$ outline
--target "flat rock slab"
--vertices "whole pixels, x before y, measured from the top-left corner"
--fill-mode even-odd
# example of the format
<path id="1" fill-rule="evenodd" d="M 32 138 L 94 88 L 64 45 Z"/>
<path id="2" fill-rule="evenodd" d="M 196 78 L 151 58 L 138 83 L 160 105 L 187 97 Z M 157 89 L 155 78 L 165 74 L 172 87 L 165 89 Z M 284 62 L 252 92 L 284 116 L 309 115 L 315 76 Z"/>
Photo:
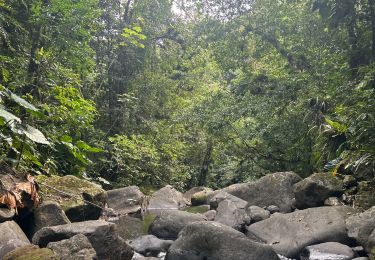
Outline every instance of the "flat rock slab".
<path id="1" fill-rule="evenodd" d="M 222 190 L 227 192 L 248 202 L 249 205 L 253 205 L 261 207 L 266 207 L 272 205 L 278 206 L 281 212 L 291 212 L 293 208 L 294 195 L 293 190 L 293 185 L 298 182 L 302 180 L 298 175 L 292 172 L 279 172 L 264 176 L 257 181 L 239 184 L 235 184 L 223 189 Z"/>
<path id="2" fill-rule="evenodd" d="M 269 245 L 279 254 L 291 258 L 297 258 L 302 250 L 308 246 L 325 242 L 346 242 L 348 239 L 346 228 L 345 219 L 355 212 L 351 207 L 320 207 L 297 211 L 292 213 L 284 214 L 277 213 L 273 214 L 271 218 L 261 221 L 251 225 L 247 228 L 248 233 L 247 235 L 251 238 L 255 237 Z"/>
<path id="3" fill-rule="evenodd" d="M 188 225 L 182 230 L 178 238 L 168 250 L 165 260 L 203 260 L 207 259 L 224 260 L 258 260 L 262 259 L 266 260 L 279 260 L 279 258 L 270 246 L 257 243 L 249 239 L 242 233 L 222 224 L 215 222 L 195 222 Z"/>
<path id="4" fill-rule="evenodd" d="M 99 259 L 118 260 L 129 260 L 132 258 L 133 252 L 132 248 L 118 235 L 115 224 L 103 221 L 86 221 L 84 222 L 78 222 L 64 225 L 49 227 L 45 227 L 39 230 L 34 236 L 32 240 L 34 244 L 44 247 L 49 243 L 68 239 L 78 234 L 82 234 L 87 237 L 95 250 Z"/>

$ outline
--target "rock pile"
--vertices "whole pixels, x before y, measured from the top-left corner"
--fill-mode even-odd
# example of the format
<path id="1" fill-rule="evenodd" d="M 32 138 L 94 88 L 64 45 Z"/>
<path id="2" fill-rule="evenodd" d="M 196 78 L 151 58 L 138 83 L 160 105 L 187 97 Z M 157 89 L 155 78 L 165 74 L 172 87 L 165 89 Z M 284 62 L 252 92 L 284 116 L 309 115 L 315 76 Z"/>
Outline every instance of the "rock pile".
<path id="1" fill-rule="evenodd" d="M 48 199 L 27 218 L 20 219 L 7 209 L 0 209 L 0 250 L 0 259 L 57 259 L 68 260 L 83 259 L 143 260 L 147 259 L 184 260 L 261 260 L 293 259 L 308 260 L 356 260 L 375 259 L 375 207 L 360 211 L 344 204 L 346 189 L 356 186 L 349 178 L 341 181 L 327 174 L 315 174 L 303 180 L 297 175 L 291 172 L 282 172 L 268 175 L 254 182 L 233 185 L 223 189 L 214 191 L 204 187 L 196 187 L 183 194 L 170 186 L 162 188 L 146 199 L 138 187 L 132 186 L 105 192 L 95 185 L 90 185 L 86 181 L 81 185 L 80 180 L 69 177 L 61 183 L 74 182 L 76 188 L 69 187 L 72 193 L 86 198 L 101 205 L 106 201 L 113 210 L 107 212 L 105 220 L 97 218 L 101 207 L 94 209 L 85 205 L 77 198 L 69 198 L 50 192 L 46 193 Z"/>

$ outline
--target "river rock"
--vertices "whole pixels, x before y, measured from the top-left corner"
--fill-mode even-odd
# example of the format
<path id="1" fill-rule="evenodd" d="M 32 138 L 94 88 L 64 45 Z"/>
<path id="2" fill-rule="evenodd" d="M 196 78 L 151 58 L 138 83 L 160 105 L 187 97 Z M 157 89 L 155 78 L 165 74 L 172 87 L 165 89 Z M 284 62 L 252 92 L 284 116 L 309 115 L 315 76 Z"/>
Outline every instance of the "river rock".
<path id="1" fill-rule="evenodd" d="M 348 236 L 355 239 L 359 243 L 363 246 L 367 253 L 371 255 L 375 258 L 375 206 L 370 209 L 362 213 L 357 214 L 350 217 L 346 220 L 347 229 L 348 231 Z"/>
<path id="2" fill-rule="evenodd" d="M 294 197 L 293 190 L 293 185 L 302 179 L 296 174 L 292 172 L 279 172 L 271 174 L 265 176 L 256 181 L 247 183 L 235 184 L 223 189 L 225 191 L 231 194 L 248 202 L 249 205 L 255 205 L 261 207 L 266 207 L 270 205 L 275 205 L 279 207 L 281 212 L 290 212 L 293 208 L 293 201 Z"/>
<path id="3" fill-rule="evenodd" d="M 320 243 L 329 242 L 347 242 L 348 240 L 346 229 L 345 219 L 355 212 L 351 207 L 324 207 L 312 208 L 304 210 L 300 210 L 292 213 L 284 214 L 277 213 L 273 214 L 271 218 L 261 221 L 251 225 L 247 228 L 249 238 L 255 237 L 270 245 L 277 253 L 290 258 L 297 258 L 302 249 L 308 246 Z"/>
<path id="4" fill-rule="evenodd" d="M 215 219 L 216 215 L 216 210 L 210 210 L 202 214 L 206 217 L 206 219 L 209 221 L 213 221 Z"/>
<path id="5" fill-rule="evenodd" d="M 0 223 L 10 220 L 14 217 L 15 213 L 16 212 L 12 209 L 4 208 L 0 208 Z"/>
<path id="6" fill-rule="evenodd" d="M 14 221 L 7 221 L 0 224 L 0 259 L 1 259 L 9 252 L 19 247 L 30 245 L 30 243 L 24 232 L 21 229 Z"/>
<path id="7" fill-rule="evenodd" d="M 345 245 L 335 242 L 326 242 L 328 243 L 324 243 L 310 246 L 307 247 L 301 252 L 300 257 L 301 260 L 350 260 L 354 258 L 355 256 L 355 252 L 349 247 Z"/>
<path id="8" fill-rule="evenodd" d="M 250 224 L 250 218 L 246 212 L 247 202 L 229 194 L 227 194 L 234 198 L 225 199 L 219 202 L 216 212 L 215 221 L 231 227 L 242 232 L 245 228 L 245 226 Z"/>
<path id="9" fill-rule="evenodd" d="M 39 207 L 34 210 L 33 215 L 34 216 L 33 221 L 33 234 L 43 227 L 53 226 L 67 224 L 71 223 L 65 213 L 59 205 L 58 203 L 51 201 L 47 201 L 42 203 Z"/>
<path id="10" fill-rule="evenodd" d="M 295 206 L 299 209 L 314 207 L 323 206 L 326 199 L 330 197 L 336 197 L 340 196 L 343 192 L 343 183 L 338 179 L 329 173 L 315 173 L 307 178 L 295 184 L 293 190 L 296 199 Z"/>
<path id="11" fill-rule="evenodd" d="M 138 253 L 139 253 L 145 256 L 158 256 L 160 252 L 166 252 L 173 242 L 172 240 L 162 240 L 153 235 L 145 235 L 133 240 L 129 241 L 130 246 Z"/>
<path id="12" fill-rule="evenodd" d="M 270 212 L 270 214 L 277 213 L 275 212 L 280 212 L 280 208 L 279 207 L 274 205 L 269 205 L 271 206 L 267 206 L 266 209 L 266 210 Z"/>
<path id="13" fill-rule="evenodd" d="M 38 246 L 32 245 L 26 245 L 28 246 L 20 247 L 8 253 L 2 258 L 0 259 L 5 260 L 64 260 L 55 255 L 53 251 L 47 248 L 39 248 Z M 79 260 L 81 259 L 76 259 Z"/>
<path id="14" fill-rule="evenodd" d="M 188 205 L 187 201 L 183 196 L 183 194 L 172 187 L 172 186 L 168 185 L 153 193 L 149 201 L 148 209 L 149 211 L 168 210 L 175 210 L 186 207 Z"/>
<path id="15" fill-rule="evenodd" d="M 117 227 L 118 234 L 125 240 L 134 239 L 140 236 L 145 235 L 147 234 L 148 228 L 149 227 L 145 227 L 145 222 L 140 219 L 126 215 L 125 216 L 121 216 L 117 219 L 112 220 L 109 222 L 115 223 Z"/>
<path id="16" fill-rule="evenodd" d="M 192 197 L 196 194 L 200 192 L 201 194 L 205 194 L 209 193 L 213 191 L 211 188 L 206 188 L 208 187 L 199 186 L 201 187 L 194 187 L 184 193 L 183 195 L 186 200 L 192 204 Z M 193 207 L 194 206 L 202 205 L 202 203 L 198 203 L 197 205 L 197 201 L 194 201 Z"/>
<path id="17" fill-rule="evenodd" d="M 51 249 L 61 260 L 89 260 L 98 259 L 95 251 L 90 242 L 86 236 L 82 234 L 78 234 L 68 239 L 63 240 L 56 242 L 52 242 L 48 243 L 47 248 Z"/>
<path id="18" fill-rule="evenodd" d="M 89 220 L 95 220 L 99 218 L 106 203 L 106 199 L 107 199 L 105 191 L 98 185 L 88 181 L 69 175 L 61 177 L 54 175 L 50 177 L 42 175 L 36 177 L 37 182 L 40 183 L 42 198 L 46 201 L 54 201 L 60 204 L 60 205 L 68 217 L 70 221 L 75 222 Z M 84 200 L 91 202 L 99 206 L 86 203 L 82 200 Z M 57 191 L 58 190 L 74 196 L 72 197 Z"/>
<path id="19" fill-rule="evenodd" d="M 357 207 L 364 211 L 365 210 L 369 209 L 374 206 L 375 206 L 375 181 L 361 181 L 363 182 L 359 182 L 357 194 L 356 192 L 355 196 L 355 200 L 353 204 Z"/>
<path id="20" fill-rule="evenodd" d="M 115 212 L 122 215 L 127 214 L 136 213 L 140 213 L 142 202 L 143 204 L 144 195 L 137 186 L 130 186 L 124 188 L 116 189 L 107 191 L 107 202 L 109 207 L 115 210 Z"/>
<path id="21" fill-rule="evenodd" d="M 159 216 L 156 217 L 150 226 L 149 233 L 153 234 L 159 238 L 165 239 L 169 239 L 173 240 L 177 238 L 179 232 L 188 224 L 197 221 L 203 221 L 207 219 L 203 215 L 186 212 L 184 211 L 172 210 L 170 211 L 162 211 Z"/>
<path id="22" fill-rule="evenodd" d="M 258 222 L 269 218 L 270 217 L 270 213 L 269 211 L 264 209 L 257 206 L 251 206 L 247 208 L 247 214 L 248 214 L 250 218 L 252 223 Z"/>
<path id="23" fill-rule="evenodd" d="M 45 227 L 39 230 L 34 236 L 32 240 L 34 244 L 44 247 L 49 243 L 68 239 L 78 234 L 82 234 L 87 237 L 95 250 L 99 259 L 118 260 L 129 260 L 132 258 L 133 252 L 132 248 L 118 235 L 115 224 L 98 220 L 100 221 L 92 221 L 78 222 L 69 224 L 50 227 Z"/>
<path id="24" fill-rule="evenodd" d="M 229 260 L 258 260 L 262 259 L 273 260 L 279 260 L 278 256 L 269 246 L 257 243 L 249 239 L 242 233 L 220 223 L 214 222 L 195 222 L 186 226 L 181 232 L 178 239 L 171 246 L 168 251 L 165 260 L 201 260 L 206 259 Z"/>

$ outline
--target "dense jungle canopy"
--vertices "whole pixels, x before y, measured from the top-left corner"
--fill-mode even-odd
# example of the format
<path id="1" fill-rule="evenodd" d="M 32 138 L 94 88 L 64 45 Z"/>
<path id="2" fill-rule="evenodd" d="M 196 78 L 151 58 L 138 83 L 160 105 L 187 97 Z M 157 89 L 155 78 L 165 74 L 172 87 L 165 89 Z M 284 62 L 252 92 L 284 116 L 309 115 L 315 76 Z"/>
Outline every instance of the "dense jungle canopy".
<path id="1" fill-rule="evenodd" d="M 335 174 L 364 172 L 373 177 L 375 154 L 375 0 L 7 0 L 0 0 L 0 160 L 16 168 L 40 174 L 74 175 L 95 180 L 109 187 L 132 185 L 154 188 L 169 184 L 182 189 L 202 185 L 218 188 L 234 183 L 251 180 L 276 171 L 294 171 L 305 177 L 314 172 L 329 171 Z"/>

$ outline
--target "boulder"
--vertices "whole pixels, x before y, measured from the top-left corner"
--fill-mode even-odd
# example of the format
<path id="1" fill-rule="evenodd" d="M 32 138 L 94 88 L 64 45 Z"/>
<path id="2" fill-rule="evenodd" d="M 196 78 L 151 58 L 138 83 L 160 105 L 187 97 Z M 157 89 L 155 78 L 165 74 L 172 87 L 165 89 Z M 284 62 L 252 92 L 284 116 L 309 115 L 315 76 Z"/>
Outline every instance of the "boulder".
<path id="1" fill-rule="evenodd" d="M 45 227 L 39 230 L 34 236 L 32 240 L 34 244 L 44 247 L 49 243 L 68 239 L 78 234 L 82 234 L 87 237 L 95 250 L 99 259 L 118 260 L 129 260 L 132 258 L 133 252 L 132 248 L 118 235 L 115 224 L 99 220 L 97 221 L 89 221 L 73 223 L 69 224 L 50 227 Z"/>
<path id="2" fill-rule="evenodd" d="M 146 222 L 141 220 L 141 219 L 125 215 L 126 216 L 121 216 L 117 219 L 113 220 L 111 220 L 111 222 L 116 224 L 118 232 L 118 233 L 123 239 L 127 240 L 136 238 L 143 235 L 146 235 L 148 231 L 148 226 L 146 226 Z"/>
<path id="3" fill-rule="evenodd" d="M 219 205 L 219 203 L 225 200 L 229 200 L 234 203 L 237 207 L 242 208 L 246 208 L 248 204 L 247 201 L 244 200 L 230 194 L 224 191 L 218 191 L 214 196 L 210 198 L 209 202 L 211 210 L 212 209 L 217 209 Z"/>
<path id="4" fill-rule="evenodd" d="M 63 240 L 56 242 L 52 242 L 48 243 L 47 248 L 51 249 L 61 260 L 89 260 L 98 259 L 95 251 L 90 242 L 86 236 L 82 234 L 78 234 L 68 239 Z"/>
<path id="5" fill-rule="evenodd" d="M 9 252 L 17 248 L 25 246 L 30 245 L 30 243 L 28 239 L 24 233 L 18 225 L 13 221 L 7 221 L 0 224 L 0 259 L 1 259 Z"/>
<path id="6" fill-rule="evenodd" d="M 0 259 L 5 260 L 63 260 L 65 259 L 61 259 L 55 255 L 53 251 L 47 248 L 40 248 L 34 245 L 26 245 L 28 246 L 20 247 L 8 253 L 2 258 Z"/>
<path id="7" fill-rule="evenodd" d="M 312 208 L 304 210 L 300 210 L 292 213 L 284 214 L 277 213 L 273 214 L 271 218 L 261 221 L 251 225 L 247 228 L 247 235 L 251 238 L 255 237 L 268 244 L 279 254 L 291 258 L 297 258 L 304 247 L 320 243 L 329 242 L 338 242 L 343 243 L 348 242 L 348 238 L 346 228 L 345 219 L 355 212 L 351 207 L 341 207 L 324 207 Z"/>
<path id="8" fill-rule="evenodd" d="M 130 246 L 135 250 L 135 252 L 139 253 L 145 256 L 152 256 L 156 257 L 158 256 L 160 252 L 166 252 L 173 242 L 172 240 L 162 240 L 152 235 L 145 235 L 133 240 L 129 241 Z"/>
<path id="9" fill-rule="evenodd" d="M 171 246 L 168 251 L 165 260 L 202 260 L 206 259 L 227 260 L 261 260 L 259 259 L 275 260 L 279 259 L 276 253 L 272 250 L 270 246 L 264 245 L 253 241 L 249 239 L 242 233 L 222 224 L 215 222 L 195 222 L 186 226 L 181 232 L 178 239 Z"/>
<path id="10" fill-rule="evenodd" d="M 140 213 L 142 204 L 143 203 L 144 195 L 137 186 L 130 186 L 124 188 L 116 189 L 107 191 L 107 202 L 109 207 L 115 210 L 115 212 L 122 215 L 127 214 L 136 213 Z"/>
<path id="11" fill-rule="evenodd" d="M 280 212 L 280 208 L 279 207 L 274 205 L 269 205 L 271 206 L 267 206 L 266 209 L 266 210 L 270 212 L 270 214 L 277 213 L 275 212 Z"/>
<path id="12" fill-rule="evenodd" d="M 375 258 L 375 206 L 370 209 L 362 213 L 357 214 L 350 217 L 346 220 L 346 223 L 349 237 L 354 239 L 363 246 L 367 253 L 371 255 Z"/>
<path id="13" fill-rule="evenodd" d="M 270 217 L 270 213 L 269 211 L 264 209 L 257 206 L 249 206 L 246 211 L 250 218 L 252 223 L 258 222 L 269 218 Z"/>
<path id="14" fill-rule="evenodd" d="M 162 211 L 160 215 L 156 217 L 150 226 L 149 233 L 163 239 L 169 239 L 173 240 L 177 238 L 179 232 L 188 224 L 197 221 L 203 221 L 207 219 L 201 214 L 195 214 L 183 211 L 179 211 L 175 210 L 176 211 Z"/>
<path id="15" fill-rule="evenodd" d="M 15 215 L 15 211 L 12 209 L 4 208 L 0 208 L 0 223 L 13 219 L 14 215 Z"/>
<path id="16" fill-rule="evenodd" d="M 274 205 L 279 207 L 281 212 L 290 212 L 293 208 L 293 201 L 294 197 L 293 190 L 293 185 L 302 179 L 296 174 L 292 172 L 279 172 L 277 173 L 269 174 L 261 178 L 257 181 L 239 184 L 235 184 L 223 189 L 225 191 L 248 202 L 249 205 L 255 205 L 261 207 L 266 207 L 270 205 Z"/>
<path id="17" fill-rule="evenodd" d="M 59 203 L 62 208 L 68 217 L 72 222 L 76 222 L 88 220 L 95 220 L 99 218 L 106 203 L 106 199 L 107 199 L 105 191 L 98 185 L 88 181 L 69 175 L 61 177 L 54 175 L 50 177 L 42 175 L 37 177 L 37 182 L 40 184 L 42 197 L 44 201 L 50 200 Z M 84 202 L 84 200 L 91 202 L 92 204 Z M 58 192 L 60 191 L 65 193 Z"/>
<path id="18" fill-rule="evenodd" d="M 340 196 L 343 192 L 343 183 L 333 175 L 329 173 L 315 173 L 307 178 L 295 184 L 293 190 L 296 199 L 295 206 L 299 209 L 314 207 L 323 206 L 326 199 L 330 197 L 336 197 Z"/>
<path id="19" fill-rule="evenodd" d="M 171 186 L 169 185 L 168 185 L 153 193 L 149 201 L 148 208 L 149 211 L 172 210 L 175 210 L 186 207 L 188 204 L 182 193 L 178 191 Z"/>
<path id="20" fill-rule="evenodd" d="M 33 234 L 43 227 L 53 226 L 67 224 L 71 223 L 67 217 L 65 213 L 59 205 L 58 203 L 51 201 L 47 201 L 42 203 L 39 207 L 34 210 L 33 215 L 34 216 L 33 223 Z"/>
<path id="21" fill-rule="evenodd" d="M 210 188 L 206 188 L 208 187 L 199 186 L 201 187 L 194 187 L 187 191 L 183 194 L 184 197 L 190 205 L 191 203 L 192 205 L 191 200 L 194 195 L 195 194 L 199 192 L 208 193 L 214 191 Z M 197 206 L 195 203 L 193 206 Z M 200 203 L 199 205 L 201 205 Z"/>
<path id="22" fill-rule="evenodd" d="M 326 242 L 328 243 L 324 243 L 310 246 L 307 247 L 301 252 L 300 257 L 301 260 L 350 260 L 354 258 L 355 257 L 355 253 L 351 248 L 346 245 L 341 244 L 336 242 Z"/>
<path id="23" fill-rule="evenodd" d="M 192 195 L 191 200 L 192 207 L 193 206 L 197 206 L 202 205 L 209 204 L 210 199 L 220 191 L 214 191 L 207 189 L 196 193 Z"/>
<path id="24" fill-rule="evenodd" d="M 374 206 L 375 206 L 375 181 L 361 181 L 363 182 L 359 182 L 357 194 L 356 192 L 355 196 L 355 200 L 353 204 L 358 208 L 359 208 L 364 211 L 365 210 L 369 209 Z"/>
<path id="25" fill-rule="evenodd" d="M 216 212 L 215 221 L 223 224 L 233 228 L 242 232 L 245 228 L 245 226 L 250 224 L 250 218 L 246 212 L 247 202 L 243 200 L 229 194 L 228 198 L 220 201 L 217 208 Z M 218 199 L 216 195 L 214 198 Z M 216 204 L 218 200 L 215 200 Z"/>
<path id="26" fill-rule="evenodd" d="M 202 214 L 205 216 L 208 221 L 213 221 L 215 219 L 216 215 L 216 211 L 214 210 L 210 210 Z"/>

